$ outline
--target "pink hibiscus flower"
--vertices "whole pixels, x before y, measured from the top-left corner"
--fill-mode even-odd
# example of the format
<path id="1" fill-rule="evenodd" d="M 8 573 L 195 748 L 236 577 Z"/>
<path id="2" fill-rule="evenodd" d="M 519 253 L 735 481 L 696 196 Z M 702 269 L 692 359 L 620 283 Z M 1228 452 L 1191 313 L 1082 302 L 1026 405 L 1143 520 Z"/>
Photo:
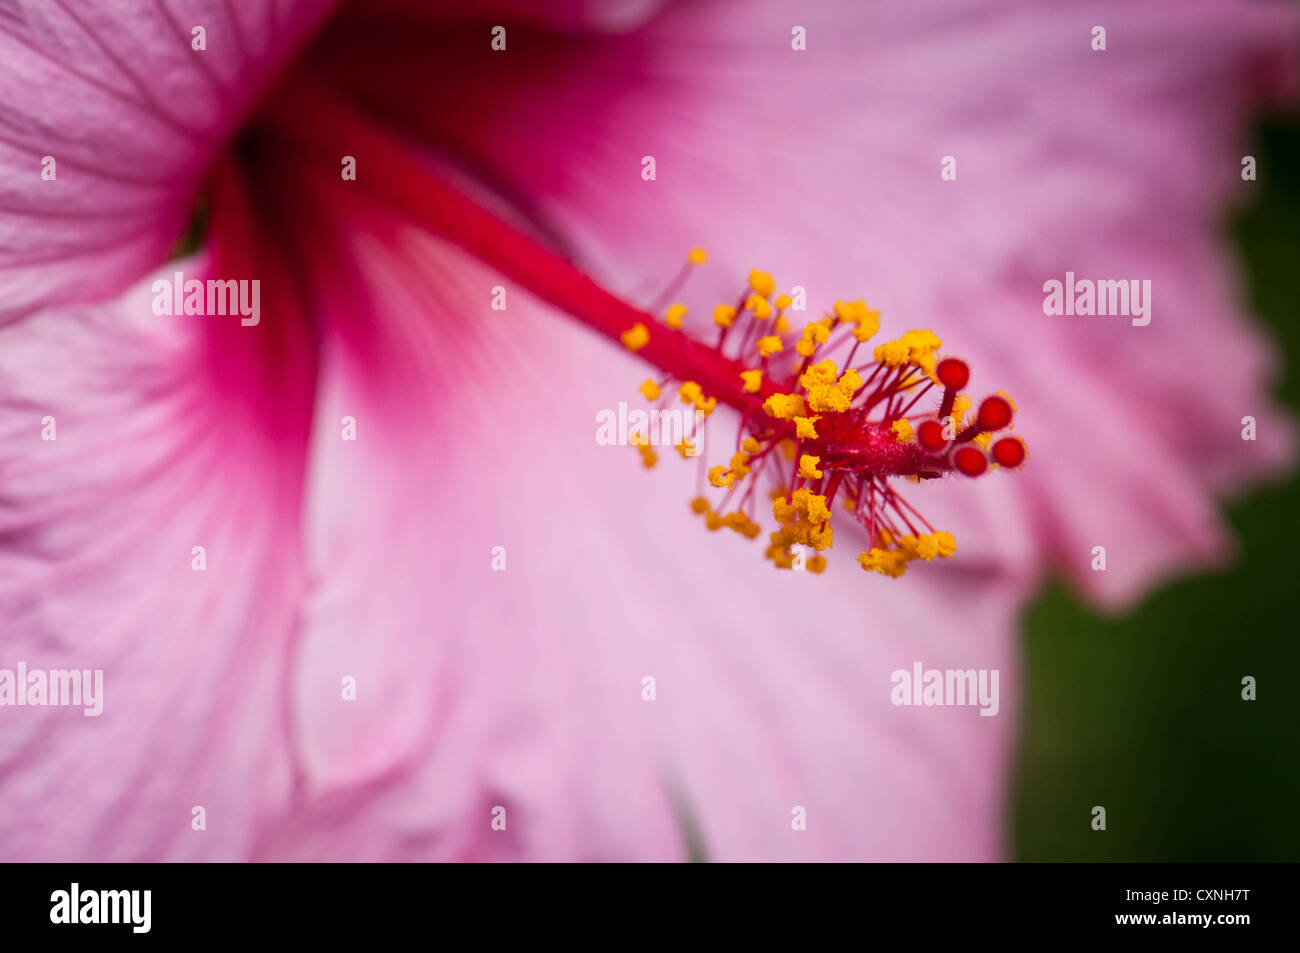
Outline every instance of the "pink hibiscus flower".
<path id="1" fill-rule="evenodd" d="M 1124 605 L 1171 572 L 1221 558 L 1227 548 L 1215 496 L 1289 461 L 1289 425 L 1268 402 L 1269 351 L 1240 314 L 1214 223 L 1236 188 L 1246 110 L 1289 87 L 1295 10 L 1255 3 L 869 5 L 576 3 L 544 16 L 504 1 L 488 14 L 457 3 L 76 2 L 4 4 L 0 224 L 0 666 L 104 670 L 101 715 L 31 705 L 0 712 L 0 837 L 4 859 L 680 859 L 696 848 L 717 859 L 984 859 L 1001 857 L 1007 759 L 1018 704 L 1015 614 L 1046 571 L 1058 567 L 1106 605 Z M 643 306 L 696 244 L 712 257 L 683 293 L 697 314 L 733 297 L 754 266 L 806 291 L 811 309 L 866 295 L 891 329 L 932 328 L 973 367 L 976 389 L 1009 391 L 1035 457 L 1022 474 L 930 481 L 908 496 L 960 543 L 961 555 L 891 581 L 833 557 L 823 574 L 772 572 L 758 544 L 705 533 L 688 506 L 692 476 L 638 472 L 633 454 L 593 442 L 593 420 L 655 371 L 582 325 L 617 336 L 618 301 L 580 284 L 553 253 L 567 254 L 619 298 Z M 1043 282 L 1065 274 L 1152 281 L 1152 322 L 1043 315 Z M 1000 672 L 999 715 L 893 705 L 890 673 L 925 666 Z M 157 315 L 155 282 L 257 279 L 240 315 Z M 208 224 L 198 251 L 167 261 L 200 195 Z M 527 239 L 516 247 L 474 227 L 479 206 Z M 1258 440 L 1240 439 L 1242 416 L 1257 418 Z"/>

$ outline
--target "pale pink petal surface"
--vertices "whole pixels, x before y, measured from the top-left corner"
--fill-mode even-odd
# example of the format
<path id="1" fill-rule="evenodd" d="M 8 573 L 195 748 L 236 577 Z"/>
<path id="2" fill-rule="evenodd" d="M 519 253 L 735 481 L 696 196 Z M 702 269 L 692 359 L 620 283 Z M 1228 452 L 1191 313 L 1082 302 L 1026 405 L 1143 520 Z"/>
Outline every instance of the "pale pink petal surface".
<path id="1" fill-rule="evenodd" d="M 991 859 L 1001 856 L 1007 766 L 1018 707 L 1015 614 L 1045 568 L 1059 562 L 1104 598 L 1129 599 L 1174 565 L 1215 556 L 1223 546 L 1212 493 L 1286 457 L 1266 398 L 1265 355 L 1237 313 L 1212 228 L 1234 176 L 1242 109 L 1265 92 L 1295 25 L 1286 8 L 1189 6 L 1071 15 L 1037 4 L 942 12 L 793 12 L 785 5 L 698 4 L 655 17 L 634 5 L 593 25 L 629 33 L 556 39 L 524 32 L 490 75 L 419 43 L 415 27 L 376 45 L 347 85 L 405 132 L 508 184 L 571 242 L 580 260 L 628 296 L 647 298 L 693 244 L 709 245 L 715 262 L 690 291 L 701 303 L 730 298 L 752 265 L 807 287 L 812 306 L 866 294 L 893 330 L 932 326 L 976 367 L 976 389 L 1009 389 L 1035 456 L 1025 473 L 923 489 L 915 501 L 960 539 L 963 559 L 894 581 L 864 575 L 838 546 L 826 575 L 773 574 L 756 545 L 705 533 L 685 507 L 695 480 L 677 460 L 645 475 L 631 450 L 594 444 L 594 413 L 631 396 L 645 368 L 512 288 L 506 313 L 488 308 L 495 273 L 284 154 L 259 157 L 256 190 L 242 196 L 232 166 L 219 171 L 207 252 L 163 266 L 212 149 L 326 13 L 315 5 L 279 6 L 277 30 L 243 30 L 242 69 L 210 37 L 204 72 L 158 29 L 156 51 L 89 24 L 118 57 L 95 59 L 64 16 L 42 28 L 6 23 L 8 104 L 42 101 L 5 124 L 6 204 L 33 214 L 3 216 L 7 329 L 0 333 L 4 417 L 0 464 L 0 604 L 6 660 L 106 669 L 106 713 L 24 710 L 0 733 L 0 839 L 7 859 L 530 858 L 684 858 L 686 817 L 697 817 L 709 855 L 721 859 Z M 1069 268 L 1153 278 L 1158 312 L 1151 326 L 1081 325 L 1041 314 L 1041 282 Z M 188 277 L 252 275 L 271 287 L 258 328 L 150 313 L 150 279 L 184 269 Z M 888 673 L 912 664 L 1001 670 L 1001 714 L 892 707 Z M 1085 45 L 1094 18 L 1143 52 L 1124 61 L 1117 37 L 1103 69 Z M 220 6 L 171 4 L 176 23 L 220 22 Z M 33 171 L 46 151 L 61 155 L 56 194 Z M 1093 541 L 1111 549 L 1114 572 L 1086 572 Z M 1246 446 L 1237 437 L 1242 413 L 1260 416 L 1262 440 Z M 347 58 L 337 39 L 318 47 L 306 69 Z M 422 67 L 443 96 L 408 96 Z M 958 182 L 938 180 L 941 155 L 959 156 Z M 788 49 L 794 22 L 809 28 L 808 52 Z M 508 807 L 508 831 L 489 829 L 492 806 Z M 659 179 L 640 180 L 642 155 L 657 156 Z M 58 441 L 38 439 L 45 414 L 58 418 Z M 192 806 L 208 808 L 208 830 L 190 831 Z M 342 677 L 357 678 L 357 701 L 340 702 Z M 491 571 L 493 545 L 507 547 L 508 570 Z M 207 571 L 191 571 L 192 546 L 206 546 Z M 357 441 L 340 440 L 342 417 L 357 419 Z M 71 59 L 89 80 L 48 72 Z M 657 678 L 657 701 L 641 700 L 644 675 Z M 793 807 L 807 808 L 808 830 L 791 830 Z M 163 80 L 133 83 L 122 63 Z M 565 29 L 594 24 L 580 8 Z M 197 126 L 196 139 L 157 112 Z M 95 173 L 124 168 L 138 183 Z"/>

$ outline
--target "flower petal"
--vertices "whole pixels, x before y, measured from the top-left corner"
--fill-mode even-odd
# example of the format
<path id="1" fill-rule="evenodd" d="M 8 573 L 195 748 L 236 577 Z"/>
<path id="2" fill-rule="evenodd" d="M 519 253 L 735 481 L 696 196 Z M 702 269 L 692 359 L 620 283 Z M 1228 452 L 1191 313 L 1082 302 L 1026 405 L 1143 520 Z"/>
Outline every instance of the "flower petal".
<path id="1" fill-rule="evenodd" d="M 333 8 L 331 0 L 258 0 L 237 4 L 199 0 L 150 4 L 116 0 L 97 4 L 9 3 L 0 19 L 0 57 L 7 65 L 0 82 L 0 183 L 0 324 L 48 306 L 115 298 L 168 255 L 192 214 L 195 191 L 209 161 L 246 113 L 260 89 Z M 191 30 L 202 25 L 207 49 L 193 50 Z"/>

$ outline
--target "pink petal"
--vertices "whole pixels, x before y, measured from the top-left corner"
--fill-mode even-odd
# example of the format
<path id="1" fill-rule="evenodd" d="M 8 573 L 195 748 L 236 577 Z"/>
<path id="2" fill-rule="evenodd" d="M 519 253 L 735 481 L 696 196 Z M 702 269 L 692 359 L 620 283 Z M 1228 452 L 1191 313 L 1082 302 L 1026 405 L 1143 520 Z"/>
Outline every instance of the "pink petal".
<path id="1" fill-rule="evenodd" d="M 23 2 L 9 5 L 0 21 L 0 59 L 7 64 L 0 85 L 5 111 L 0 124 L 0 323 L 63 303 L 84 302 L 115 296 L 169 255 L 191 215 L 195 191 L 209 159 L 230 134 L 272 75 L 311 33 L 334 5 L 330 0 L 284 0 L 235 4 L 188 0 L 156 4 L 119 1 L 94 4 Z M 205 27 L 207 51 L 193 51 L 191 29 Z M 55 179 L 41 177 L 45 156 L 55 159 Z"/>

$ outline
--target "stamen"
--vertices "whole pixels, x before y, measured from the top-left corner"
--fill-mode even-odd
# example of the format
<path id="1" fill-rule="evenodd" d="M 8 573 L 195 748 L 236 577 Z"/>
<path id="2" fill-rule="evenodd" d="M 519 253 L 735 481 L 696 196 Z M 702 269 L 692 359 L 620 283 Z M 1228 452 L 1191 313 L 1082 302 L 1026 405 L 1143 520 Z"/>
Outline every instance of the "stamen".
<path id="1" fill-rule="evenodd" d="M 958 547 L 950 534 L 935 530 L 893 486 L 899 476 L 918 483 L 955 473 L 978 477 L 990 467 L 985 451 L 992 433 L 1010 426 L 1015 406 L 1005 395 L 985 398 L 974 421 L 950 440 L 944 425 L 957 428 L 970 400 L 963 394 L 971 369 L 960 358 L 935 358 L 943 342 L 930 330 L 916 330 L 873 348 L 873 362 L 854 368 L 857 347 L 878 333 L 879 313 L 862 301 L 836 302 L 832 310 L 791 336 L 785 313 L 792 303 L 768 272 L 753 269 L 734 306 L 723 303 L 711 311 L 719 332 L 712 347 L 683 333 L 684 304 L 671 304 L 661 321 L 611 294 L 539 241 L 503 221 L 442 180 L 419 154 L 330 96 L 304 84 L 273 105 L 276 130 L 333 173 L 339 150 L 365 156 L 367 172 L 355 182 L 400 214 L 461 247 L 505 276 L 656 366 L 661 375 L 639 385 L 647 400 L 668 400 L 675 384 L 679 399 L 701 413 L 706 421 L 690 446 L 684 440 L 677 450 L 686 459 L 703 439 L 713 410 L 721 403 L 737 411 L 740 423 L 729 464 L 708 466 L 699 454 L 700 480 L 726 492 L 718 510 L 701 494 L 690 505 L 712 531 L 726 527 L 751 540 L 762 532 L 754 512 L 758 479 L 775 479 L 771 511 L 779 527 L 770 534 L 766 555 L 777 567 L 822 572 L 833 541 L 832 504 L 839 493 L 867 534 L 870 548 L 857 557 L 862 567 L 897 578 L 911 561 L 951 557 Z M 1014 470 L 1027 457 L 1022 440 L 1003 437 L 989 451 L 998 466 Z M 656 313 L 681 291 L 690 273 L 708 260 L 703 249 L 694 249 L 682 271 L 651 308 Z M 632 438 L 647 468 L 659 459 L 644 433 Z M 944 388 L 938 407 L 928 413 L 915 410 L 934 386 Z M 853 339 L 843 364 L 826 356 Z"/>

